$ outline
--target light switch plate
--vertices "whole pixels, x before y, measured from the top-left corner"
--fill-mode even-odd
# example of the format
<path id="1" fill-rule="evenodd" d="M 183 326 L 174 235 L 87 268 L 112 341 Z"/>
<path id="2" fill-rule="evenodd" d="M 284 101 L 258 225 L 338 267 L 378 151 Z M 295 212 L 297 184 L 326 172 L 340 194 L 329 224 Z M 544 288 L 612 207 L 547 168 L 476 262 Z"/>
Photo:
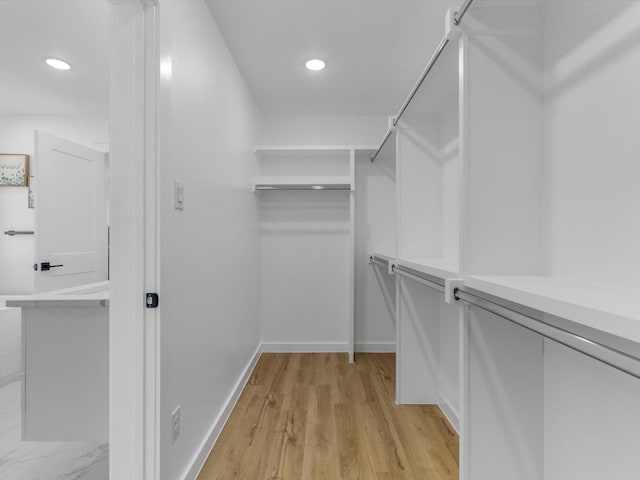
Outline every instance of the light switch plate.
<path id="1" fill-rule="evenodd" d="M 175 179 L 174 182 L 174 206 L 176 210 L 184 210 L 184 185 L 183 181 Z"/>

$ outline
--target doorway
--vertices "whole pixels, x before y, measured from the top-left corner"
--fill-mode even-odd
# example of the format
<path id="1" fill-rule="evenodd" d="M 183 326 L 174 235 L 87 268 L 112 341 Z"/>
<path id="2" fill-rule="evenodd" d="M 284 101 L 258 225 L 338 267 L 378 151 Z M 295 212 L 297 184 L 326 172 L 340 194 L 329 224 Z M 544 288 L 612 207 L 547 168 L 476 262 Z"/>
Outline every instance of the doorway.
<path id="1" fill-rule="evenodd" d="M 60 288 L 106 279 L 107 263 L 106 247 L 107 241 L 106 217 L 103 232 L 92 232 L 91 236 L 103 236 L 104 250 L 99 261 L 102 272 L 93 277 L 84 274 L 72 281 L 69 274 L 71 259 L 63 269 L 55 259 L 38 258 L 37 246 L 54 237 L 36 239 L 44 228 L 37 216 L 51 204 L 43 198 L 54 182 L 59 188 L 62 179 L 77 179 L 57 190 L 67 204 L 84 204 L 76 194 L 86 190 L 86 165 L 63 160 L 48 173 L 42 168 L 46 156 L 37 147 L 36 130 L 42 138 L 56 138 L 55 151 L 60 154 L 60 139 L 103 156 L 109 149 L 109 5 L 107 0 L 85 1 L 62 2 L 0 2 L 0 35 L 4 74 L 0 79 L 0 152 L 24 155 L 28 166 L 28 177 L 22 186 L 0 186 L 0 260 L 5 267 L 0 272 L 0 424 L 0 478 L 32 479 L 62 478 L 73 472 L 76 478 L 105 480 L 109 475 L 108 424 L 103 435 L 77 437 L 43 428 L 39 435 L 25 433 L 25 419 L 29 412 L 26 395 L 34 393 L 34 388 L 26 389 L 25 372 L 25 331 L 21 309 L 5 307 L 4 298 Z M 52 220 L 48 228 L 53 234 L 68 232 L 72 250 L 87 250 L 69 230 L 70 225 L 87 223 L 85 219 L 61 206 L 53 209 L 63 220 Z M 48 57 L 67 62 L 71 69 L 54 69 L 44 62 Z M 101 181 L 107 183 L 103 164 Z M 103 203 L 106 215 L 107 200 L 103 193 Z M 43 263 L 49 262 L 49 269 L 43 271 Z M 76 266 L 82 261 L 74 259 Z"/>

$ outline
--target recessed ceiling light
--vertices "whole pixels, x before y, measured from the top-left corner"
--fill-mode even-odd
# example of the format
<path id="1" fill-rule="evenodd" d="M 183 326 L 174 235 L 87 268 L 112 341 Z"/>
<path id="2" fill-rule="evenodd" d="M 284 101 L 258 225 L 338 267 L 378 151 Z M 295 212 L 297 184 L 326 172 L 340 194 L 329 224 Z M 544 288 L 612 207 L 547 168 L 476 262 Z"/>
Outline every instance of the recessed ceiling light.
<path id="1" fill-rule="evenodd" d="M 46 58 L 45 61 L 49 66 L 55 69 L 60 70 L 70 70 L 72 66 L 68 63 L 62 60 L 54 58 Z"/>
<path id="2" fill-rule="evenodd" d="M 306 68 L 312 71 L 319 71 L 325 68 L 325 62 L 319 59 L 312 59 L 308 61 L 307 60 L 306 64 Z"/>

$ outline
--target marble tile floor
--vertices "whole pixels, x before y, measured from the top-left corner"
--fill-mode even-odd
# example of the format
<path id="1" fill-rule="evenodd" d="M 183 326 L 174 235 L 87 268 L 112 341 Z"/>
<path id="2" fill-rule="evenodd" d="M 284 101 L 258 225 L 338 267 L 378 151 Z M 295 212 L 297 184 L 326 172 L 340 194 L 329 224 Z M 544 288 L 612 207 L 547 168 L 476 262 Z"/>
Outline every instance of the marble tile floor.
<path id="1" fill-rule="evenodd" d="M 97 442 L 26 442 L 21 440 L 21 381 L 16 381 L 0 388 L 0 480 L 108 480 L 108 444 Z"/>

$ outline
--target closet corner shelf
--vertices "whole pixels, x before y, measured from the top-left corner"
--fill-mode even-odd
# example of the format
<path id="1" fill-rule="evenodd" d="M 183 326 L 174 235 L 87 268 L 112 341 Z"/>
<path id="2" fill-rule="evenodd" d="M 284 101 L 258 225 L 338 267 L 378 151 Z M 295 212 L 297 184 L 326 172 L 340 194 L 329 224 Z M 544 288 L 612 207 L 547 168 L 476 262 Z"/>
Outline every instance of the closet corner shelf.
<path id="1" fill-rule="evenodd" d="M 640 288 L 619 287 L 588 282 L 561 277 L 545 276 L 472 275 L 465 278 L 465 286 L 492 295 L 613 335 L 640 343 Z"/>
<path id="2" fill-rule="evenodd" d="M 257 178 L 252 189 L 256 191 L 287 190 L 344 190 L 349 191 L 353 190 L 353 185 L 351 177 L 347 176 L 331 177 L 322 177 L 318 176 L 310 177 L 296 177 L 291 176 L 287 177 L 261 177 Z"/>
<path id="3" fill-rule="evenodd" d="M 451 259 L 436 259 L 414 258 L 398 258 L 397 263 L 398 265 L 442 279 L 450 279 L 459 277 L 459 270 L 458 261 Z"/>

